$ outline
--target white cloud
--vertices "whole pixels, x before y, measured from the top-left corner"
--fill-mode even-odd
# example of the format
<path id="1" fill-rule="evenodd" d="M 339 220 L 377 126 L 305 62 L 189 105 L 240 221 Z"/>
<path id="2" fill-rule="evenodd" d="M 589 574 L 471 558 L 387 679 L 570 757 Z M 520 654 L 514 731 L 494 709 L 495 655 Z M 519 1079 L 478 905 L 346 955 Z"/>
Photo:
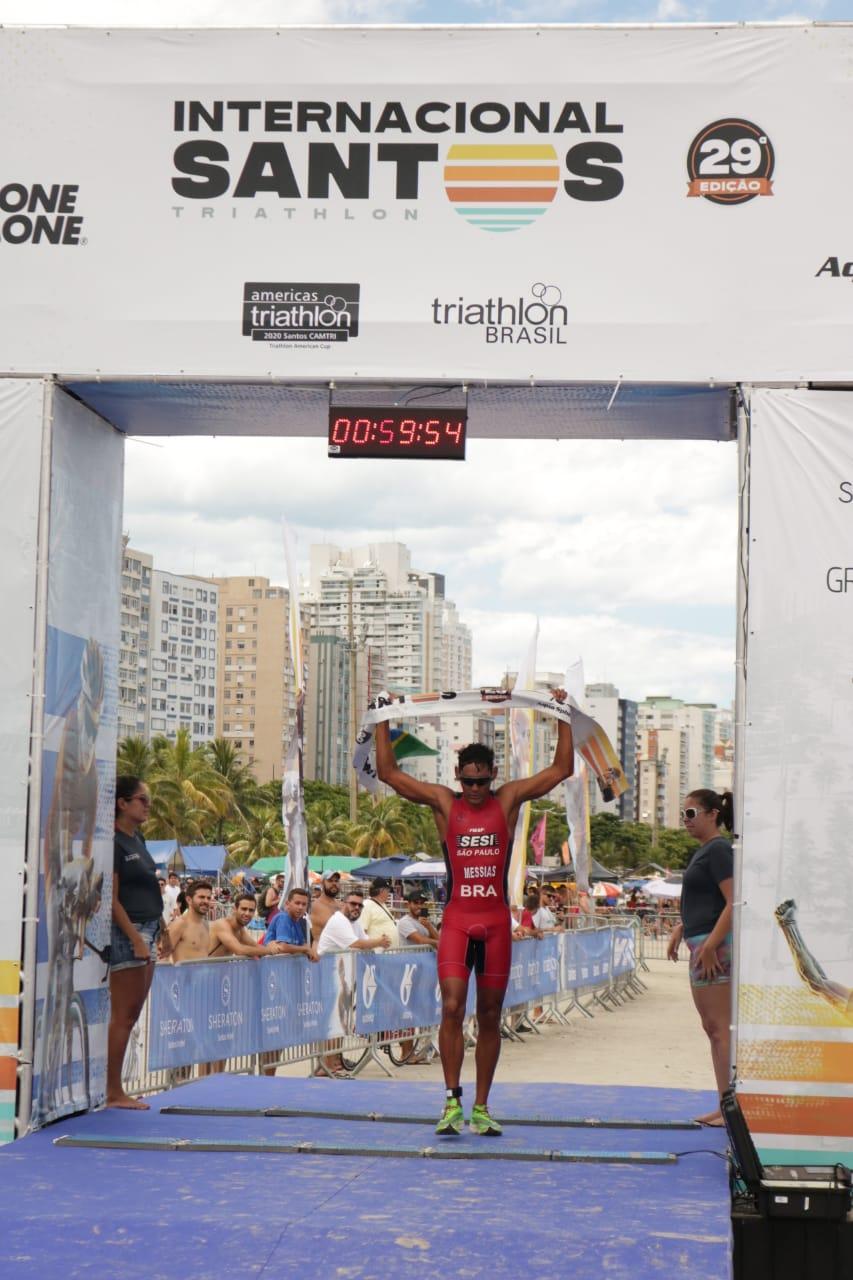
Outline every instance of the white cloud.
<path id="1" fill-rule="evenodd" d="M 255 573 L 283 582 L 282 514 L 297 530 L 304 569 L 310 542 L 330 541 L 346 547 L 396 539 L 411 547 L 414 567 L 446 574 L 448 594 L 474 631 L 477 681 L 493 681 L 506 664 L 517 665 L 536 613 L 543 618 L 541 665 L 561 669 L 570 654 L 582 651 L 590 679 L 607 678 L 626 690 L 729 701 L 734 638 L 709 636 L 677 621 L 682 613 L 731 612 L 735 592 L 736 452 L 734 446 L 689 442 L 471 441 L 466 464 L 328 460 L 323 439 L 182 438 L 157 442 L 161 448 L 130 440 L 127 446 L 125 526 L 135 547 L 154 552 L 156 564 L 173 571 L 219 574 Z"/>

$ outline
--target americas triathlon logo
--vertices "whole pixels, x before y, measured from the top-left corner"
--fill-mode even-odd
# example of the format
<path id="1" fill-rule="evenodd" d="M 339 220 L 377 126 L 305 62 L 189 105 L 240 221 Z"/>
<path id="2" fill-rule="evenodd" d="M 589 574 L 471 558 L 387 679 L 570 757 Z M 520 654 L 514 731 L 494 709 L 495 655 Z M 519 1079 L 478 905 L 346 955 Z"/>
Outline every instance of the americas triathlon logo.
<path id="1" fill-rule="evenodd" d="M 354 283 L 263 283 L 251 282 L 243 285 L 242 333 L 254 340 L 281 346 L 322 345 L 347 341 L 358 336 L 359 322 L 360 286 Z"/>
<path id="2" fill-rule="evenodd" d="M 215 100 L 175 100 L 172 127 L 177 140 L 173 155 L 172 191 L 183 203 L 172 206 L 176 219 L 197 210 L 203 223 L 224 215 L 289 225 L 303 217 L 318 222 L 417 221 L 425 209 L 425 198 L 436 192 L 428 211 L 439 209 L 442 184 L 447 203 L 474 229 L 503 234 L 529 227 L 561 201 L 602 202 L 618 198 L 624 187 L 623 151 L 613 138 L 625 132 L 608 101 L 430 101 L 411 104 L 377 101 L 249 101 Z"/>
<path id="3" fill-rule="evenodd" d="M 714 204 L 731 205 L 743 204 L 759 196 L 773 196 L 772 179 L 775 163 L 774 149 L 768 135 L 757 124 L 742 118 L 725 118 L 703 127 L 690 144 L 687 160 L 689 197 L 701 197 Z"/>

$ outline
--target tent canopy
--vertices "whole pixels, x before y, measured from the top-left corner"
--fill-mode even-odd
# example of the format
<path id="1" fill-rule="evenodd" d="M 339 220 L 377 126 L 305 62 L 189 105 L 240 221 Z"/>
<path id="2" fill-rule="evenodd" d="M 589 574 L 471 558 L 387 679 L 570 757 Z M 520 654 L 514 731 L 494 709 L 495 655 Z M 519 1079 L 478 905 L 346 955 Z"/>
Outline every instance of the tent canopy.
<path id="1" fill-rule="evenodd" d="M 214 875 L 220 872 L 228 852 L 223 845 L 187 846 L 181 846 L 177 840 L 146 841 L 147 847 L 158 869 L 173 871 L 183 874 L 189 873 Z"/>
<path id="2" fill-rule="evenodd" d="M 382 876 L 392 878 L 398 878 L 406 867 L 410 866 L 412 861 L 410 855 L 394 855 L 379 859 L 372 859 L 350 869 L 352 874 L 363 879 L 372 879 L 377 876 Z"/>

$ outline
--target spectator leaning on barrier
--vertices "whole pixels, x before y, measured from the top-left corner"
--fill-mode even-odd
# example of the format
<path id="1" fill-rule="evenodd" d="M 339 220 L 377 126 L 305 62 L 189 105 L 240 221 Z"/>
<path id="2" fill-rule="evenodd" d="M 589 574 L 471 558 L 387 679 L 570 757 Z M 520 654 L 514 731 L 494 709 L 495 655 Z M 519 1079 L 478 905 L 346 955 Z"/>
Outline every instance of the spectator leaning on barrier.
<path id="1" fill-rule="evenodd" d="M 327 922 L 332 915 L 340 911 L 341 907 L 339 899 L 341 874 L 335 871 L 324 875 L 321 884 L 321 892 L 313 901 L 311 905 L 310 924 L 313 941 L 317 943 Z"/>
<path id="2" fill-rule="evenodd" d="M 391 882 L 387 879 L 380 877 L 372 881 L 369 891 L 369 897 L 364 903 L 360 922 L 368 938 L 373 939 L 387 937 L 389 946 L 397 948 L 400 944 L 397 923 L 388 905 L 390 897 Z"/>
<path id="3" fill-rule="evenodd" d="M 439 932 L 429 919 L 425 894 L 419 890 L 413 890 L 406 895 L 407 912 L 398 923 L 398 932 L 402 945 L 422 945 L 437 949 L 439 941 Z"/>
<path id="4" fill-rule="evenodd" d="M 278 873 L 271 880 L 263 895 L 260 914 L 268 926 L 280 911 L 280 901 L 284 887 L 284 873 Z"/>
<path id="5" fill-rule="evenodd" d="M 283 910 L 279 912 L 268 926 L 264 936 L 264 944 L 283 954 L 305 954 L 309 960 L 316 961 L 318 957 L 317 950 L 313 942 L 309 940 L 307 913 L 309 898 L 307 889 L 295 887 L 290 890 Z"/>
<path id="6" fill-rule="evenodd" d="M 385 936 L 375 939 L 368 938 L 359 920 L 363 904 L 363 894 L 355 890 L 349 890 L 340 909 L 332 913 L 323 928 L 317 946 L 317 954 L 321 956 L 331 951 L 353 949 L 366 950 L 387 949 L 389 943 Z"/>
<path id="7" fill-rule="evenodd" d="M 173 964 L 189 960 L 207 959 L 211 952 L 210 930 L 208 918 L 212 900 L 212 884 L 206 880 L 195 880 L 188 885 L 185 891 L 188 910 L 169 925 L 168 933 L 172 948 Z"/>
<path id="8" fill-rule="evenodd" d="M 542 933 L 557 931 L 557 920 L 552 910 L 553 900 L 553 895 L 551 891 L 544 888 L 540 894 L 539 905 L 533 916 L 533 925 Z"/>
<path id="9" fill-rule="evenodd" d="M 211 957 L 219 957 L 230 955 L 248 957 L 259 957 L 278 953 L 281 948 L 277 944 L 267 945 L 256 942 L 251 936 L 248 926 L 255 913 L 256 905 L 255 895 L 247 892 L 241 892 L 234 897 L 232 914 L 214 921 L 210 928 Z"/>

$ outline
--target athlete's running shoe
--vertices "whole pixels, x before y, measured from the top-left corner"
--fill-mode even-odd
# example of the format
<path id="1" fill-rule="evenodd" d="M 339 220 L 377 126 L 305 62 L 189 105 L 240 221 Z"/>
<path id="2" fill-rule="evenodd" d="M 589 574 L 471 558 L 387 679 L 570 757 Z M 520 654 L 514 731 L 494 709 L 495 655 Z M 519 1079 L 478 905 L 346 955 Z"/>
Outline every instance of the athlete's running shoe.
<path id="1" fill-rule="evenodd" d="M 502 1127 L 490 1114 L 486 1105 L 475 1104 L 472 1108 L 469 1124 L 470 1129 L 475 1133 L 481 1136 L 501 1136 L 503 1132 Z"/>
<path id="2" fill-rule="evenodd" d="M 464 1113 L 461 1103 L 458 1098 L 453 1097 L 446 1100 L 443 1112 L 435 1130 L 436 1134 L 447 1136 L 459 1136 L 464 1130 Z"/>

